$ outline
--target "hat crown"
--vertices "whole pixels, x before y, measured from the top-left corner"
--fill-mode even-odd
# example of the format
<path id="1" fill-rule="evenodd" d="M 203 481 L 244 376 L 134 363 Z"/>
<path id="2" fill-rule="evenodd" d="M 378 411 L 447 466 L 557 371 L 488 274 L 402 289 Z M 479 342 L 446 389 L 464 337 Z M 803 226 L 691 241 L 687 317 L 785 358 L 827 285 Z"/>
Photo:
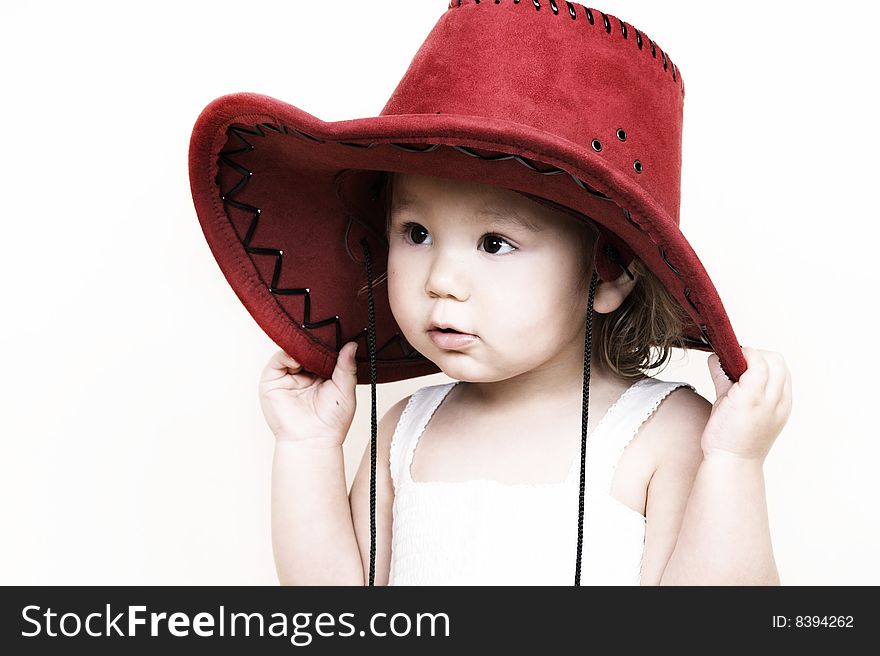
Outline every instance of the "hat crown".
<path id="1" fill-rule="evenodd" d="M 382 111 L 381 115 L 444 114 L 476 117 L 520 124 L 530 132 L 537 129 L 578 146 L 590 157 L 599 158 L 650 194 L 672 222 L 679 223 L 682 118 L 684 89 L 680 73 L 670 59 L 648 36 L 612 15 L 574 3 L 543 0 L 454 0 L 429 34 Z"/>

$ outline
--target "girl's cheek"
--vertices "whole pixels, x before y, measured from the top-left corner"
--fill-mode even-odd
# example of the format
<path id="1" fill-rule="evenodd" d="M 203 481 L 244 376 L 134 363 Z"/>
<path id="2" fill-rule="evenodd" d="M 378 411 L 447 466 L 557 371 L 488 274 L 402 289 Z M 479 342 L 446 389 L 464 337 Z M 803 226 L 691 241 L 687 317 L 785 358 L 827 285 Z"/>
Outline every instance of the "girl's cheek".
<path id="1" fill-rule="evenodd" d="M 398 276 L 406 280 L 418 272 L 419 268 L 419 263 L 418 258 L 413 258 L 412 254 L 404 252 L 396 252 L 390 251 L 388 261 L 389 271 L 394 268 L 394 275 Z"/>

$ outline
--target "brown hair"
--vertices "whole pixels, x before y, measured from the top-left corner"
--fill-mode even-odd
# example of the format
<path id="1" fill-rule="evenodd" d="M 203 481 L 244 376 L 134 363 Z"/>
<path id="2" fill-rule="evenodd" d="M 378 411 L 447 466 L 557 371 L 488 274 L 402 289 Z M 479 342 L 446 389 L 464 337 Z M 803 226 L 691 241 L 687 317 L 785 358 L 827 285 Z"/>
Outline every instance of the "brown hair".
<path id="1" fill-rule="evenodd" d="M 690 319 L 678 303 L 659 280 L 637 257 L 627 267 L 635 278 L 636 284 L 618 308 L 610 313 L 595 313 L 593 320 L 593 364 L 608 374 L 627 379 L 641 378 L 647 371 L 662 367 L 670 360 L 673 348 L 685 349 L 684 330 Z M 385 207 L 385 234 L 387 239 L 390 226 L 390 208 L 393 174 L 381 172 L 376 186 Z M 576 215 L 586 224 L 595 228 L 596 224 L 589 217 L 571 210 L 566 211 Z M 383 271 L 373 282 L 374 288 L 387 279 L 387 271 Z M 591 275 L 592 262 L 585 262 L 586 275 Z M 368 288 L 367 284 L 358 291 L 358 295 L 366 294 Z M 593 241 L 596 237 L 592 236 L 585 243 Z"/>
<path id="2" fill-rule="evenodd" d="M 594 357 L 603 370 L 624 378 L 639 378 L 646 371 L 664 366 L 671 357 L 673 348 L 685 349 L 684 330 L 689 318 L 679 304 L 658 279 L 639 259 L 634 259 L 628 267 L 636 279 L 636 284 L 618 308 L 608 314 L 596 313 L 593 320 L 595 351 Z"/>

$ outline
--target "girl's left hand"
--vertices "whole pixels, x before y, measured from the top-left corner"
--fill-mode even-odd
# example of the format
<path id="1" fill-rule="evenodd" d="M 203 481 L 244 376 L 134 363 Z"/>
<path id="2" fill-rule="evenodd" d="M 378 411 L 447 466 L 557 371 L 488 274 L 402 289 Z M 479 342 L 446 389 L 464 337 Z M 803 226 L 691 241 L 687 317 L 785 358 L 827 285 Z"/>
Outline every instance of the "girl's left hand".
<path id="1" fill-rule="evenodd" d="M 762 462 L 787 421 L 791 411 L 792 400 L 790 372 L 782 356 L 777 352 L 741 347 L 747 363 L 747 369 L 737 383 L 732 383 L 721 369 L 718 356 L 713 353 L 708 359 L 708 364 L 716 390 L 716 400 L 702 435 L 701 445 L 704 455 L 730 455 Z"/>

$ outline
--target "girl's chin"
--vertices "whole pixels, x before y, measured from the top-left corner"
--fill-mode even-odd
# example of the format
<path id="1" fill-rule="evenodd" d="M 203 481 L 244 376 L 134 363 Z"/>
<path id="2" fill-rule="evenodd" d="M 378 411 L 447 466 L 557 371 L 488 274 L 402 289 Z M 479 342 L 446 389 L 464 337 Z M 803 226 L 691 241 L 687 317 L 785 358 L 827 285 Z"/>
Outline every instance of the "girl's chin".
<path id="1" fill-rule="evenodd" d="M 443 353 L 438 356 L 429 358 L 436 364 L 445 375 L 458 381 L 469 383 L 490 383 L 499 382 L 509 378 L 509 376 L 492 368 L 488 370 L 473 361 L 465 362 L 466 356 L 459 352 Z"/>

